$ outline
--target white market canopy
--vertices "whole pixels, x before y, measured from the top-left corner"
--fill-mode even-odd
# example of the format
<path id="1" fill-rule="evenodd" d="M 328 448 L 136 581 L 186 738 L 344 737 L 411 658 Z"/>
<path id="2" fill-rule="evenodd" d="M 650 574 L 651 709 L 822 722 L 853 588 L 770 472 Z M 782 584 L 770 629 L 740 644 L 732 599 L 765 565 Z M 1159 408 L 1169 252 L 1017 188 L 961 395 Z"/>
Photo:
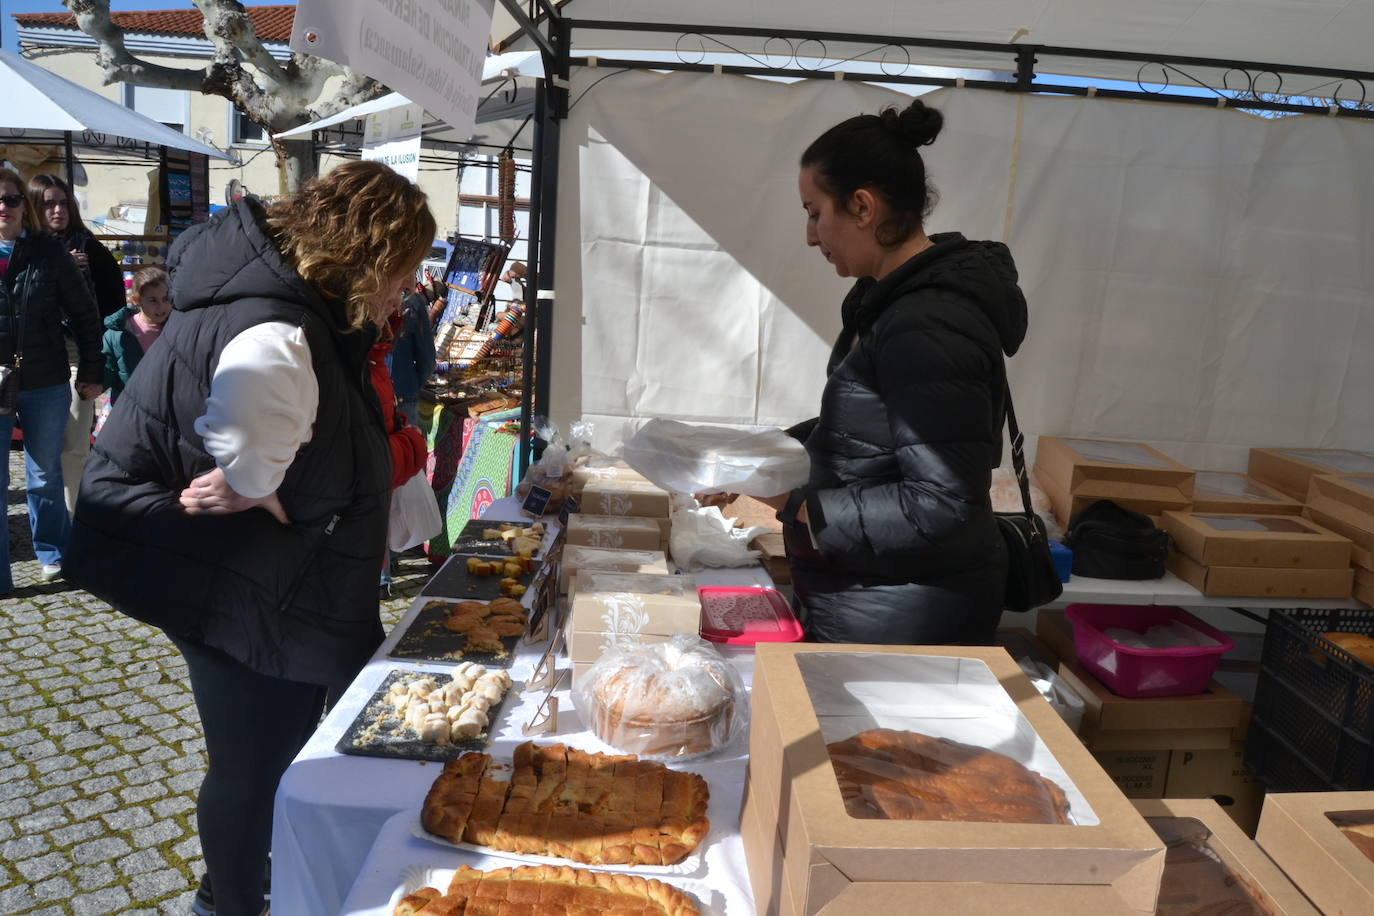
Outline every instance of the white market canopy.
<path id="1" fill-rule="evenodd" d="M 9 134 L 0 136 L 6 142 L 22 143 L 41 138 L 56 138 L 67 132 L 80 133 L 89 131 L 202 154 L 217 159 L 231 159 L 227 155 L 41 67 L 9 51 L 0 50 L 0 89 L 6 101 L 0 108 L 0 130 L 9 130 Z"/>
<path id="2" fill-rule="evenodd" d="M 698 0 L 691 4 L 648 3 L 631 0 L 568 0 L 559 6 L 562 16 L 575 21 L 574 46 L 658 50 L 674 54 L 684 30 L 591 32 L 592 21 L 748 29 L 779 33 L 786 30 L 1005 45 L 1012 43 L 1060 48 L 1256 62 L 1280 66 L 1366 72 L 1372 67 L 1368 41 L 1374 34 L 1374 2 L 1363 0 L 1163 0 L 1147 3 L 1136 0 L 921 0 L 850 0 L 841 4 L 830 0 Z M 1067 55 L 1062 66 L 1041 60 L 1040 70 L 1107 79 L 1136 79 L 1139 63 L 1105 58 L 1077 58 Z M 951 49 L 933 50 L 914 63 L 970 68 L 988 67 L 988 57 Z M 492 29 L 493 42 L 513 39 L 513 19 L 498 1 Z M 528 47 L 523 39 L 509 41 L 509 47 Z"/>

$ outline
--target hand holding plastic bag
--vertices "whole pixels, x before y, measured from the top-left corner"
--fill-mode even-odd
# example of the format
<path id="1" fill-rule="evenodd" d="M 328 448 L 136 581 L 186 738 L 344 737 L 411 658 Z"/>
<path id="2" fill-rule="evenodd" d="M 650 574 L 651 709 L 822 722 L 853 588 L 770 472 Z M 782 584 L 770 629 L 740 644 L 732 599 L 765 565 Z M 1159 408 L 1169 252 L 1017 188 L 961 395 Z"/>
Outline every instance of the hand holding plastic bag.
<path id="1" fill-rule="evenodd" d="M 671 492 L 711 494 L 726 492 L 769 498 L 806 484 L 810 473 L 809 458 L 802 443 L 776 428 L 736 428 L 687 424 L 671 420 L 653 419 L 636 431 L 624 445 L 623 458 L 629 466 L 658 486 Z"/>

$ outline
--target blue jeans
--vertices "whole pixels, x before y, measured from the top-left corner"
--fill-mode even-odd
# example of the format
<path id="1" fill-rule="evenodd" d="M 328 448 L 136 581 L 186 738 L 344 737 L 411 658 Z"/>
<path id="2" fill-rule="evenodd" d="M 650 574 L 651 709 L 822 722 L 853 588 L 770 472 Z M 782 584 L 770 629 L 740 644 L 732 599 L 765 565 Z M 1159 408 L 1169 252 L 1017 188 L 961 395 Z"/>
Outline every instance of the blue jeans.
<path id="1" fill-rule="evenodd" d="M 68 384 L 63 384 L 21 391 L 16 414 L 0 416 L 0 442 L 8 444 L 17 418 L 22 425 L 26 472 L 27 502 L 33 546 L 38 561 L 45 565 L 60 565 L 70 532 L 71 522 L 65 506 L 61 465 L 61 455 L 72 394 Z M 8 537 L 0 540 L 0 594 L 14 590 L 9 561 Z M 7 459 L 4 472 L 5 492 L 9 491 L 9 465 Z"/>

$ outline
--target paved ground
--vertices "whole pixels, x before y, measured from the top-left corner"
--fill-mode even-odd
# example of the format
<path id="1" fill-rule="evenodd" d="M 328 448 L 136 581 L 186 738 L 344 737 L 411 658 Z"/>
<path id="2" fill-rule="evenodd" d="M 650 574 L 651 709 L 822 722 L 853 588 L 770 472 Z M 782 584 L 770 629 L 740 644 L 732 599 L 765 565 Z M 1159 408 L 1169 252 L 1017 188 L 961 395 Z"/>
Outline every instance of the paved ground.
<path id="1" fill-rule="evenodd" d="M 186 914 L 203 866 L 194 815 L 195 796 L 205 768 L 204 745 L 183 661 L 161 632 L 116 613 L 93 596 L 62 583 L 40 584 L 30 541 L 23 489 L 22 456 L 11 453 L 7 520 L 16 593 L 0 600 L 0 915 Z M 383 603 L 383 622 L 392 625 L 430 574 L 426 560 L 407 558 L 391 599 Z"/>

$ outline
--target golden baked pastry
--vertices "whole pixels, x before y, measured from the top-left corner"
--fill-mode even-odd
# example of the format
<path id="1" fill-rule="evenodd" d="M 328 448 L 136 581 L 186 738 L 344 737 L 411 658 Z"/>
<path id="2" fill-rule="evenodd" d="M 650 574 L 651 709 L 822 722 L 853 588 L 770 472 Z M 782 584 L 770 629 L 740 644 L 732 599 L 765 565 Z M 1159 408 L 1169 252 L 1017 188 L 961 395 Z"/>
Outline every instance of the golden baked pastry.
<path id="1" fill-rule="evenodd" d="M 494 615 L 484 621 L 486 627 L 501 637 L 518 636 L 524 633 L 526 625 L 524 618 L 504 615 Z"/>
<path id="2" fill-rule="evenodd" d="M 1151 817 L 1146 820 L 1167 847 L 1160 891 L 1156 907 L 1156 916 L 1268 916 L 1271 911 L 1260 902 L 1260 898 L 1244 879 L 1224 864 L 1210 847 L 1211 831 L 1195 818 Z"/>
<path id="3" fill-rule="evenodd" d="M 1068 800 L 1060 787 L 1005 755 L 980 747 L 906 731 L 887 729 L 872 729 L 827 746 L 848 813 L 855 818 L 1039 824 L 1068 824 Z"/>
<path id="4" fill-rule="evenodd" d="M 460 865 L 445 894 L 432 887 L 421 888 L 399 902 L 393 916 L 582 916 L 605 913 L 641 916 L 696 916 L 698 910 L 687 896 L 675 888 L 658 881 L 635 876 L 544 865 L 509 867 L 486 872 Z"/>
<path id="5" fill-rule="evenodd" d="M 501 653 L 505 650 L 498 634 L 488 627 L 480 626 L 466 631 L 466 641 L 464 647 L 465 651 Z"/>
<path id="6" fill-rule="evenodd" d="M 448 618 L 443 622 L 443 626 L 450 631 L 461 633 L 467 633 L 484 625 L 484 618 L 476 615 L 463 613 L 465 614 L 456 614 Z"/>
<path id="7" fill-rule="evenodd" d="M 627 664 L 619 669 L 597 668 L 590 689 L 590 729 L 605 742 L 618 750 L 655 757 L 698 755 L 709 752 L 729 742 L 736 699 L 724 669 L 730 663 L 684 654 L 681 667 L 667 667 L 662 670 L 636 664 L 633 655 L 627 657 Z M 669 663 L 656 652 L 655 660 L 666 667 Z"/>
<path id="8" fill-rule="evenodd" d="M 527 611 L 520 601 L 506 597 L 499 597 L 482 606 L 492 615 L 499 615 L 518 616 L 522 618 L 527 617 Z"/>
<path id="9" fill-rule="evenodd" d="M 420 818 L 427 831 L 454 842 L 462 841 L 506 851 L 555 856 L 585 864 L 672 865 L 687 857 L 705 837 L 710 826 L 706 814 L 709 793 L 703 777 L 628 756 L 587 753 L 558 744 L 540 747 L 528 741 L 515 749 L 510 782 L 495 780 L 489 755 L 470 753 L 447 763 L 424 799 Z"/>
<path id="10" fill-rule="evenodd" d="M 485 617 L 495 612 L 488 602 L 466 600 L 452 604 L 450 613 L 452 616 L 461 615 L 474 615 L 480 617 Z"/>
<path id="11" fill-rule="evenodd" d="M 1374 667 L 1374 636 L 1348 632 L 1326 632 L 1321 634 L 1323 638 L 1337 645 L 1344 651 L 1367 665 Z"/>

